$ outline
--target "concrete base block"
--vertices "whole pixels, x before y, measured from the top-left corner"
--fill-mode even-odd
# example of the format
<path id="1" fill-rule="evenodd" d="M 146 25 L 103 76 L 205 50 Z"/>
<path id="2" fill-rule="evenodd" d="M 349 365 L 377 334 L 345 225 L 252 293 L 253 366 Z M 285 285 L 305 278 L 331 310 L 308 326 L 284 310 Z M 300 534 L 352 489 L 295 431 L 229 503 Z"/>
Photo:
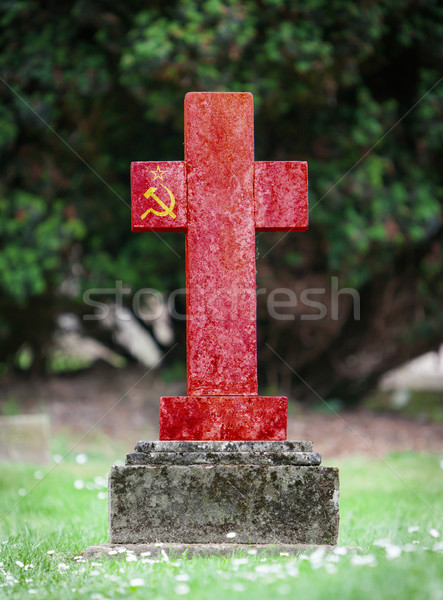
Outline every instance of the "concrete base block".
<path id="1" fill-rule="evenodd" d="M 288 460 L 288 448 L 293 445 L 294 452 L 305 456 L 308 465 L 312 465 L 312 453 L 306 452 L 308 446 L 294 446 L 294 442 L 286 442 L 286 448 L 281 447 L 285 442 L 276 442 L 275 452 L 270 441 L 264 452 L 258 441 L 257 451 L 250 450 L 248 461 L 243 455 L 239 464 L 221 464 L 217 457 L 212 464 L 194 464 L 187 458 L 186 463 L 178 456 L 175 465 L 170 455 L 182 442 L 162 442 L 154 449 L 151 442 L 145 447 L 150 461 L 156 460 L 157 453 L 168 452 L 167 460 L 158 459 L 160 464 L 140 462 L 134 465 L 134 455 L 128 455 L 129 465 L 112 467 L 109 479 L 109 508 L 110 542 L 114 544 L 144 544 L 148 543 L 181 544 L 223 544 L 235 537 L 236 544 L 283 544 L 334 545 L 337 541 L 339 526 L 339 482 L 337 469 L 317 466 L 300 466 L 301 459 Z M 245 449 L 233 442 L 221 449 L 215 441 L 214 451 L 232 452 L 232 456 Z M 188 442 L 187 453 L 192 452 L 194 443 L 196 455 L 201 461 L 202 449 L 198 442 Z M 275 458 L 279 451 L 284 455 L 283 465 Z M 263 458 L 264 453 L 272 457 L 268 464 Z M 144 448 L 140 442 L 137 446 L 138 453 Z"/>
<path id="2" fill-rule="evenodd" d="M 160 440 L 182 440 L 193 441 L 210 440 L 285 440 L 287 427 L 287 397 L 266 397 L 254 395 L 226 396 L 214 396 L 161 397 L 160 402 L 160 422 L 159 434 Z"/>

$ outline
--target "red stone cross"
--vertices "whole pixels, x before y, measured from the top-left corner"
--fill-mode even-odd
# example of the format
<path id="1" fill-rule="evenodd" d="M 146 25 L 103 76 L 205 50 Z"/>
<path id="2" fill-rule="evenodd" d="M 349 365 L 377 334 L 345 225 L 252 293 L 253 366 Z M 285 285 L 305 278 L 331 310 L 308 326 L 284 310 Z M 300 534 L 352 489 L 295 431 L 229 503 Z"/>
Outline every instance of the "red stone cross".
<path id="1" fill-rule="evenodd" d="M 253 97 L 248 93 L 204 93 L 187 93 L 185 100 L 185 162 L 132 162 L 132 231 L 186 231 L 187 317 L 187 397 L 163 397 L 160 401 L 160 440 L 286 440 L 287 398 L 258 396 L 257 379 L 255 231 L 305 230 L 308 225 L 307 162 L 254 162 Z"/>

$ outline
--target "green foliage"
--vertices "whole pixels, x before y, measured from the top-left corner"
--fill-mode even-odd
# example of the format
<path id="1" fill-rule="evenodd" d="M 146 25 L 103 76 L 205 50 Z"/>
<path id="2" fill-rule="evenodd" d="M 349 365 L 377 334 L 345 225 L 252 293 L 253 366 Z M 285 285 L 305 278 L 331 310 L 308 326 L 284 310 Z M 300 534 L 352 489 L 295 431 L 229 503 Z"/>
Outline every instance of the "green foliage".
<path id="1" fill-rule="evenodd" d="M 359 288 L 395 268 L 396 261 L 416 247 L 433 244 L 433 254 L 420 259 L 424 299 L 438 278 L 442 259 L 442 182 L 443 85 L 433 87 L 442 72 L 443 7 L 435 0 L 427 2 L 319 0 L 296 3 L 283 0 L 183 0 L 163 3 L 157 0 L 106 3 L 75 0 L 57 5 L 25 0 L 2 4 L 0 19 L 2 34 L 0 61 L 1 82 L 0 135 L 2 198 L 0 202 L 0 287 L 14 303 L 45 292 L 63 282 L 75 262 L 81 273 L 79 290 L 92 285 L 109 285 L 118 278 L 133 288 L 151 286 L 163 291 L 184 285 L 183 238 L 176 235 L 131 235 L 130 230 L 129 164 L 131 160 L 181 160 L 183 143 L 183 96 L 190 90 L 251 91 L 255 94 L 257 160 L 308 159 L 310 175 L 311 229 L 307 235 L 315 247 L 315 266 L 299 259 L 303 252 L 295 237 L 276 247 L 267 260 L 294 270 L 323 268 L 323 273 L 339 274 L 342 283 Z M 74 259 L 68 249 L 80 241 Z"/>
<path id="2" fill-rule="evenodd" d="M 65 271 L 66 255 L 74 242 L 83 238 L 85 234 L 85 226 L 78 218 L 67 218 L 64 203 L 60 201 L 46 203 L 43 199 L 26 192 L 18 190 L 11 192 L 11 198 L 0 198 L 0 235 L 2 242 L 2 251 L 0 255 L 0 288 L 4 295 L 13 297 L 18 303 L 28 297 L 45 293 L 49 288 L 61 283 Z"/>

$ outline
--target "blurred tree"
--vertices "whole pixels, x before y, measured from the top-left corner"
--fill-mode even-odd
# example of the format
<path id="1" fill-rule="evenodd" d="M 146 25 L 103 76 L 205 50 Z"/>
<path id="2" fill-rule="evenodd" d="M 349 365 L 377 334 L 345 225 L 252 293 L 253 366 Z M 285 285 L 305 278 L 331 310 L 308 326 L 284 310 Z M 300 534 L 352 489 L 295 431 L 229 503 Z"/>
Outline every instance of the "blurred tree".
<path id="1" fill-rule="evenodd" d="M 0 360 L 10 359 L 25 342 L 33 346 L 36 369 L 42 370 L 56 314 L 67 309 L 83 313 L 82 290 L 92 286 L 110 286 L 119 278 L 134 290 L 144 285 L 168 291 L 184 283 L 183 240 L 174 235 L 132 235 L 129 224 L 129 161 L 182 159 L 183 127 L 183 95 L 188 91 L 250 91 L 255 95 L 257 160 L 308 159 L 310 171 L 311 230 L 302 234 L 260 234 L 258 242 L 258 285 L 269 290 L 285 286 L 297 292 L 298 305 L 286 308 L 286 320 L 270 319 L 266 309 L 267 293 L 259 297 L 259 357 L 263 385 L 279 387 L 303 397 L 313 396 L 296 372 L 322 396 L 354 399 L 371 387 L 383 372 L 440 343 L 443 336 L 442 227 L 443 85 L 436 85 L 442 72 L 443 6 L 436 0 L 385 1 L 313 0 L 304 1 L 256 0 L 108 1 L 25 1 L 0 3 L 2 32 L 0 62 L 1 82 L 0 137 L 1 163 Z M 336 287 L 354 287 L 361 295 L 361 319 L 355 321 L 351 294 L 336 296 Z M 320 319 L 313 298 L 326 306 L 326 317 Z M 308 303 L 301 300 L 305 288 L 316 288 Z M 266 345 L 266 341 L 294 370 L 293 374 Z"/>

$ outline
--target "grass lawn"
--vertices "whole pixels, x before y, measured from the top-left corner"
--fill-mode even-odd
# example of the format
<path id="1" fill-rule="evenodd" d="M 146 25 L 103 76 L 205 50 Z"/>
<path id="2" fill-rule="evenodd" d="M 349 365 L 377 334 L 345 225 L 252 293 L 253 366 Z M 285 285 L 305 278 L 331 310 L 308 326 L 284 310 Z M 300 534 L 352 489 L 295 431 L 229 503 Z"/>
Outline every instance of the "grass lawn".
<path id="1" fill-rule="evenodd" d="M 340 545 L 362 546 L 362 553 L 322 555 L 317 551 L 310 555 L 296 558 L 284 556 L 267 557 L 245 552 L 231 558 L 174 558 L 157 560 L 122 555 L 120 559 L 85 562 L 79 555 L 87 546 L 107 542 L 107 513 L 106 478 L 111 463 L 91 457 L 83 464 L 77 464 L 75 455 L 50 469 L 37 466 L 21 465 L 0 465 L 0 598 L 38 598 L 59 599 L 89 598 L 93 600 L 116 598 L 168 599 L 182 596 L 197 599 L 267 598 L 370 599 L 443 599 L 443 524 L 441 520 L 443 491 L 442 455 L 391 454 L 384 460 L 350 459 L 339 461 L 341 484 L 341 522 Z"/>

